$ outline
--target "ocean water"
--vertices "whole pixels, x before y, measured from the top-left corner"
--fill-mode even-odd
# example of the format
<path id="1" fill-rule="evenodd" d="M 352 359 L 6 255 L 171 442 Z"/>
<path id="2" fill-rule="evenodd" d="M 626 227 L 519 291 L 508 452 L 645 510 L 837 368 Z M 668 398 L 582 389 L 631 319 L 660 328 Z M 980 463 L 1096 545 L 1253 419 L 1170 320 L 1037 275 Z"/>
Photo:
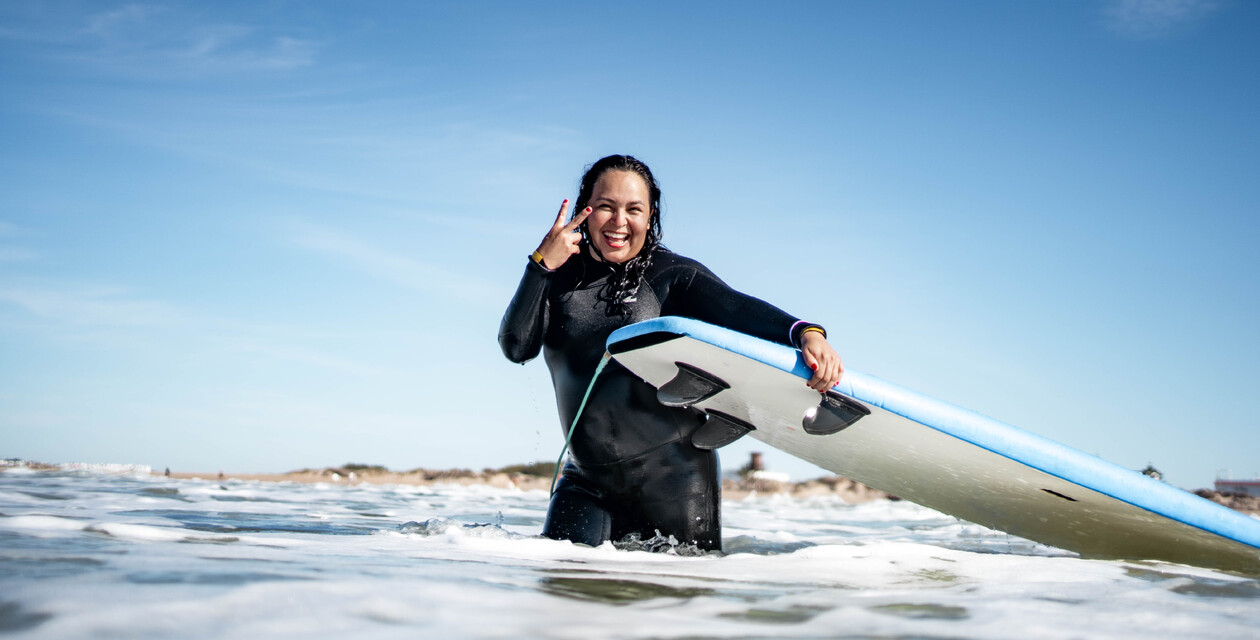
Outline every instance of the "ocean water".
<path id="1" fill-rule="evenodd" d="M 0 635 L 15 638 L 574 638 L 1260 638 L 1260 580 L 1171 564 L 1085 560 L 903 502 L 879 501 L 851 506 L 833 498 L 754 497 L 723 502 L 725 553 L 697 554 L 660 540 L 592 548 L 538 538 L 547 505 L 546 492 L 455 486 L 356 486 L 173 480 L 151 476 L 142 468 L 98 466 L 39 471 L 13 467 L 0 472 Z"/>

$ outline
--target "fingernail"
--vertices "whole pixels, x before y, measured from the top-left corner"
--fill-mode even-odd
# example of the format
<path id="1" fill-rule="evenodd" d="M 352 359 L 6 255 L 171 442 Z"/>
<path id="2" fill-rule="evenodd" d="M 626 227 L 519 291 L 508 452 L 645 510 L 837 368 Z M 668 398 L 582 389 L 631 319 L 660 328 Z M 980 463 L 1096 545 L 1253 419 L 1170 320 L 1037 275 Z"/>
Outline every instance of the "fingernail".
<path id="1" fill-rule="evenodd" d="M 563 204 L 566 204 L 570 201 L 567 198 L 563 200 Z"/>
<path id="2" fill-rule="evenodd" d="M 818 367 L 818 365 L 816 364 L 810 364 L 811 369 L 815 371 L 817 371 Z"/>

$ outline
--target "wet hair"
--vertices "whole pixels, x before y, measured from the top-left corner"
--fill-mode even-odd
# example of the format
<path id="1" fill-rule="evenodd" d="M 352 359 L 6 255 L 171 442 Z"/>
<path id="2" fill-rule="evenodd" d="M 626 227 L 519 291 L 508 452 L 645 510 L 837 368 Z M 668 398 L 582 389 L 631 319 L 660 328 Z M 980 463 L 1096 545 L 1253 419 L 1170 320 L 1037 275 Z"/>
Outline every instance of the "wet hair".
<path id="1" fill-rule="evenodd" d="M 648 189 L 650 217 L 643 247 L 635 257 L 619 265 L 606 260 L 591 238 L 587 223 L 583 222 L 580 226 L 584 244 L 613 269 L 599 297 L 605 301 L 608 315 L 629 316 L 628 302 L 633 302 L 645 274 L 652 263 L 653 254 L 659 249 L 665 249 L 661 243 L 662 232 L 661 227 L 660 188 L 648 165 L 630 155 L 612 155 L 603 158 L 587 167 L 581 181 L 574 209 L 577 213 L 587 207 L 598 179 L 608 171 L 626 171 L 642 177 Z"/>

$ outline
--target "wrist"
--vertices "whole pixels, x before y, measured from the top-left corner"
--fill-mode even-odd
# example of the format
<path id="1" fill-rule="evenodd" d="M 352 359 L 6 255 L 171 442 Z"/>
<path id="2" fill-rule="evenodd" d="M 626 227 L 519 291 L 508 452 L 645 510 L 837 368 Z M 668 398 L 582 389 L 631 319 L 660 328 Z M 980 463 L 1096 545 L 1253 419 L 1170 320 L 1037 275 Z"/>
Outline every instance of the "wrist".
<path id="1" fill-rule="evenodd" d="M 801 348 L 805 342 L 806 336 L 812 333 L 818 333 L 825 340 L 827 336 L 826 330 L 819 325 L 803 321 L 798 321 L 793 326 L 790 333 L 790 337 L 792 344 L 798 348 Z"/>
<path id="2" fill-rule="evenodd" d="M 536 265 L 540 268 L 548 272 L 554 271 L 549 267 L 548 267 L 542 254 L 539 250 L 535 250 L 529 257 L 530 262 Z"/>

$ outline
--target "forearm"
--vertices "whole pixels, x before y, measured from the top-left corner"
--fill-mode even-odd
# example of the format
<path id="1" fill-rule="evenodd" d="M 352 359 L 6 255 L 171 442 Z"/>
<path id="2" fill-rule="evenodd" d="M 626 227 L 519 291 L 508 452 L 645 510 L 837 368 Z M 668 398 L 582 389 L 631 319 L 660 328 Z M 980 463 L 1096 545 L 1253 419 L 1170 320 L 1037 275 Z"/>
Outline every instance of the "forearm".
<path id="1" fill-rule="evenodd" d="M 801 320 L 765 301 L 733 289 L 706 269 L 700 269 L 691 277 L 685 297 L 688 315 L 697 319 L 777 343 L 799 348 L 802 331 L 813 324 Z"/>
<path id="2" fill-rule="evenodd" d="M 546 324 L 546 299 L 550 284 L 552 273 L 531 259 L 527 266 L 516 291 L 502 319 L 498 338 L 503 353 L 512 362 L 525 363 L 538 355 L 541 350 Z"/>
<path id="3" fill-rule="evenodd" d="M 710 289 L 697 299 L 709 299 L 708 312 L 717 315 L 716 323 L 736 331 L 800 349 L 802 361 L 814 372 L 805 385 L 819 392 L 824 392 L 838 384 L 843 374 L 843 361 L 826 340 L 826 332 L 821 326 L 797 319 L 771 304 L 731 289 L 710 273 L 711 281 L 701 272 L 694 282 Z"/>

